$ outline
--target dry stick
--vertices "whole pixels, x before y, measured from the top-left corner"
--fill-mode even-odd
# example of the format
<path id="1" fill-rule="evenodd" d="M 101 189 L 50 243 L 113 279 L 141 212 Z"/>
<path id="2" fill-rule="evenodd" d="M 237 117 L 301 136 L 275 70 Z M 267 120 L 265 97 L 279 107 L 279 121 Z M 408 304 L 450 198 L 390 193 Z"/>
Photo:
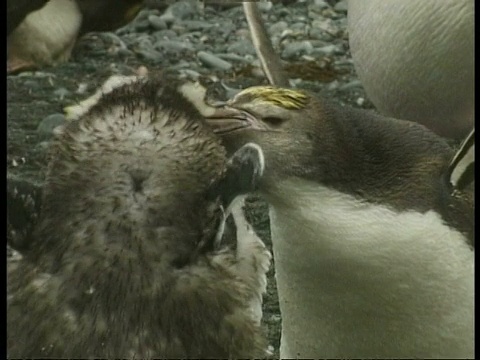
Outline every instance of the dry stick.
<path id="1" fill-rule="evenodd" d="M 266 29 L 259 10 L 255 2 L 251 1 L 245 1 L 243 4 L 244 11 L 250 31 L 253 43 L 265 74 L 270 84 L 275 86 L 284 87 L 290 87 L 288 78 L 283 71 L 280 57 L 276 54 Z"/>

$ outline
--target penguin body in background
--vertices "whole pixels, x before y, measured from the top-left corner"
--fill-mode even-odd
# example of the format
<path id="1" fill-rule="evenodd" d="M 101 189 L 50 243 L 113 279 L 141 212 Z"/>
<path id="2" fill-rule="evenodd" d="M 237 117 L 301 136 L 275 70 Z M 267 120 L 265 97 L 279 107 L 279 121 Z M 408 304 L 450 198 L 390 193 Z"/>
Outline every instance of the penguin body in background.
<path id="1" fill-rule="evenodd" d="M 474 0 L 427 0 L 423 1 L 409 0 L 348 0 L 348 19 L 349 43 L 355 68 L 369 98 L 383 115 L 419 122 L 444 137 L 463 139 L 474 125 Z"/>
<path id="2" fill-rule="evenodd" d="M 379 112 L 384 115 L 417 122 L 445 137 L 459 139 L 465 137 L 473 126 L 474 110 L 474 0 L 428 0 L 424 1 L 408 0 L 348 0 L 348 20 L 349 42 L 355 68 L 368 96 Z M 280 57 L 274 50 L 257 6 L 254 2 L 245 2 L 243 6 L 253 43 L 265 74 L 271 85 L 282 87 L 289 87 L 288 77 L 282 67 Z"/>
<path id="3" fill-rule="evenodd" d="M 161 81 L 140 79 L 118 87 L 102 97 L 77 119 L 56 130 L 56 138 L 52 144 L 48 173 L 43 189 L 41 210 L 32 241 L 20 262 L 8 267 L 7 314 L 7 357 L 102 358 L 252 358 L 266 356 L 266 342 L 260 325 L 259 302 L 264 291 L 270 255 L 258 237 L 246 231 L 243 216 L 233 201 L 237 196 L 253 190 L 263 171 L 262 153 L 258 146 L 248 144 L 228 159 L 224 149 L 193 105 L 174 88 Z M 225 218 L 231 210 L 237 225 L 235 249 L 224 246 Z"/>
<path id="4" fill-rule="evenodd" d="M 7 0 L 7 36 L 24 20 L 27 15 L 33 11 L 37 10 L 44 6 L 49 0 Z"/>
<path id="5" fill-rule="evenodd" d="M 10 5 L 10 0 L 8 5 L 13 19 L 24 19 L 16 27 L 14 22 L 9 25 L 7 37 L 7 72 L 13 72 L 65 62 L 70 58 L 72 50 L 79 36 L 92 31 L 106 31 L 115 29 L 131 21 L 141 8 L 142 1 L 138 0 L 49 0 L 44 6 L 39 8 L 32 5 L 22 7 Z"/>
<path id="6" fill-rule="evenodd" d="M 33 68 L 40 66 L 52 65 L 67 61 L 70 57 L 74 45 L 79 33 L 82 21 L 82 16 L 76 0 L 50 0 L 41 8 L 28 14 L 25 18 L 7 37 L 7 73 L 14 72 L 21 70 Z"/>
<path id="7" fill-rule="evenodd" d="M 265 172 L 259 184 L 259 191 L 270 204 L 271 227 L 275 267 L 282 321 L 281 358 L 472 358 L 474 354 L 474 266 L 473 236 L 474 218 L 473 182 L 460 191 L 451 179 L 454 151 L 442 138 L 417 123 L 383 117 L 374 113 L 335 105 L 304 92 L 270 87 L 254 87 L 243 90 L 207 120 L 231 152 L 250 141 L 262 147 L 265 158 Z"/>

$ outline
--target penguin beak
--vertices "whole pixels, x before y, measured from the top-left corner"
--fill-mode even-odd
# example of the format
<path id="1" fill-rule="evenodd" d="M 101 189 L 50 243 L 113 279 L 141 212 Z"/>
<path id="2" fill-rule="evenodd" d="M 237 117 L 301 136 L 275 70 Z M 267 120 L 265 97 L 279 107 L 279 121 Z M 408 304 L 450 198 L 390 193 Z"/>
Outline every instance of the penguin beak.
<path id="1" fill-rule="evenodd" d="M 227 106 L 217 107 L 213 114 L 207 117 L 206 118 L 207 123 L 212 127 L 215 133 L 220 135 L 237 131 L 244 129 L 249 129 L 263 131 L 268 130 L 265 125 L 254 116 L 246 111 Z"/>

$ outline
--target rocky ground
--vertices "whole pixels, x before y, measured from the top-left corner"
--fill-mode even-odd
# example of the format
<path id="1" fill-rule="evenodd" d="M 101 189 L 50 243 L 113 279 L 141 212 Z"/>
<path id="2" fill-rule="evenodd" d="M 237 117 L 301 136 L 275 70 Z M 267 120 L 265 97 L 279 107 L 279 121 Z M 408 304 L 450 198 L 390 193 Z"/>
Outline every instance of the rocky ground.
<path id="1" fill-rule="evenodd" d="M 73 58 L 68 63 L 34 72 L 27 72 L 7 77 L 7 159 L 9 240 L 20 247 L 23 236 L 34 221 L 34 202 L 23 201 L 22 192 L 36 198 L 35 190 L 41 186 L 46 166 L 46 150 L 53 128 L 64 121 L 61 109 L 91 95 L 98 86 L 113 74 L 133 75 L 140 67 L 181 77 L 196 79 L 227 90 L 227 94 L 245 87 L 266 83 L 259 66 L 240 4 L 226 6 L 215 3 L 182 0 L 173 2 L 167 9 L 154 8 L 143 10 L 131 24 L 113 33 L 91 33 L 81 39 L 74 50 Z M 355 74 L 349 51 L 346 24 L 346 1 L 300 0 L 274 4 L 262 2 L 260 6 L 275 47 L 281 55 L 293 86 L 311 90 L 343 104 L 366 108 L 372 108 Z M 264 319 L 270 342 L 277 355 L 280 339 L 281 319 L 278 306 L 273 269 L 269 273 L 269 286 L 264 309 Z M 249 216 L 260 236 L 271 247 L 267 206 L 259 198 L 249 200 Z"/>

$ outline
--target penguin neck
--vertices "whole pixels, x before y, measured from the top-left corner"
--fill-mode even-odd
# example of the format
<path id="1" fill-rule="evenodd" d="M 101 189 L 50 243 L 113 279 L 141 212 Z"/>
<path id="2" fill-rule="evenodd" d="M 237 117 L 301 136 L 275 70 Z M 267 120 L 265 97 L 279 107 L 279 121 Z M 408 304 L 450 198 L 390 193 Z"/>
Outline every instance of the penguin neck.
<path id="1" fill-rule="evenodd" d="M 315 357 L 321 349 L 322 357 L 345 357 L 372 356 L 387 357 L 450 356 L 471 355 L 473 342 L 473 300 L 474 268 L 473 253 L 466 243 L 462 234 L 445 225 L 438 214 L 432 210 L 422 213 L 414 211 L 398 212 L 379 204 L 364 203 L 351 196 L 323 186 L 303 180 L 279 181 L 266 196 L 271 205 L 271 228 L 277 280 L 283 324 L 281 357 Z M 456 330 L 449 328 L 453 323 Z"/>

